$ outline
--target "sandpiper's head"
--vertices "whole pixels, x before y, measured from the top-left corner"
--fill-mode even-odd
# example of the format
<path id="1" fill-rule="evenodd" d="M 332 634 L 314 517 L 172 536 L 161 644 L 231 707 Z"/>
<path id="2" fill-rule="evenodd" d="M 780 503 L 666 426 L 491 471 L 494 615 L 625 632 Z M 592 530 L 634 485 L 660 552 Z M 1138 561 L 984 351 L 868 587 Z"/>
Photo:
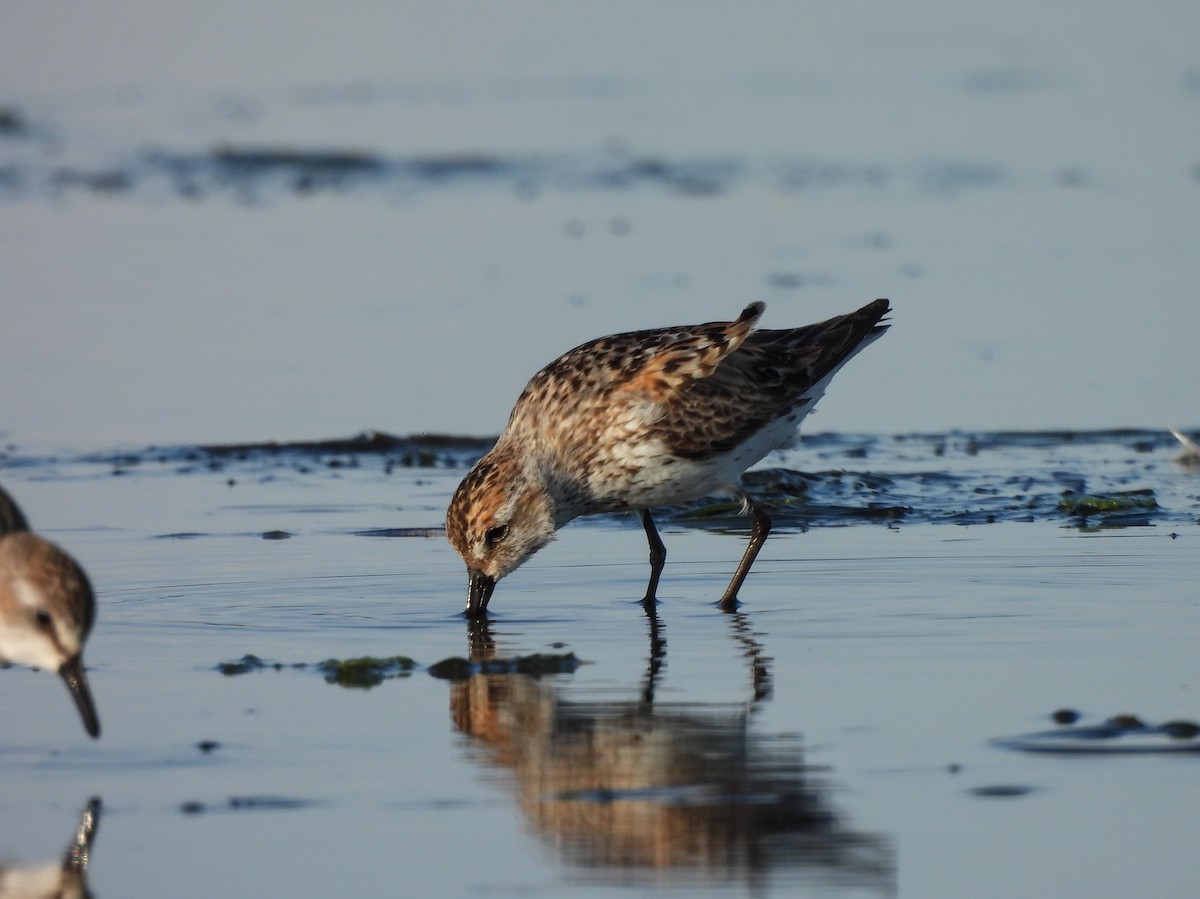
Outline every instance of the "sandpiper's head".
<path id="1" fill-rule="evenodd" d="M 476 464 L 456 490 L 447 512 L 446 527 L 447 537 L 468 566 L 469 583 L 466 613 L 467 617 L 482 617 L 497 582 L 553 539 L 555 528 L 551 500 L 541 480 L 523 458 L 508 450 L 494 450 Z"/>
<path id="2" fill-rule="evenodd" d="M 70 556 L 53 544 L 30 532 L 17 532 L 0 537 L 0 660 L 57 671 L 70 692 L 90 736 L 99 737 L 100 725 L 83 668 L 82 649 L 94 622 L 95 608 L 93 592 L 85 573 Z"/>

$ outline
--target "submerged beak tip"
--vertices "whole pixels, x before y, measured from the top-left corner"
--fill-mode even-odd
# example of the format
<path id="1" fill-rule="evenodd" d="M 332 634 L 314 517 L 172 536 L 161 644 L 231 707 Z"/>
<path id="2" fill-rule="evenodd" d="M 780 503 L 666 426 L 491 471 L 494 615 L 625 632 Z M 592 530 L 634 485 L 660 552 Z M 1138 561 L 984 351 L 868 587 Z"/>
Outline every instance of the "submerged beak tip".
<path id="1" fill-rule="evenodd" d="M 477 569 L 469 567 L 468 572 L 469 577 L 467 602 L 464 614 L 467 618 L 485 618 L 487 607 L 496 584 L 496 579 Z"/>

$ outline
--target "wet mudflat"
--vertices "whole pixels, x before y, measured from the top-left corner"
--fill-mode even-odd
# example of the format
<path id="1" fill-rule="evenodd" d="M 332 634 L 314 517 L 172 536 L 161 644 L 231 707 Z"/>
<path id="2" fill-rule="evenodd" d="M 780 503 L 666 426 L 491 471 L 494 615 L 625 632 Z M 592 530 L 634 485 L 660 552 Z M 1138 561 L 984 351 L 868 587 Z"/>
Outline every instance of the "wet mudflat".
<path id="1" fill-rule="evenodd" d="M 12 448 L 0 462 L 0 476 L 37 528 L 72 550 L 96 582 L 101 616 L 86 656 L 105 736 L 88 740 L 57 678 L 16 667 L 1 671 L 6 725 L 0 741 L 0 846 L 12 876 L 50 876 L 79 845 L 81 817 L 93 796 L 101 801 L 86 864 L 65 866 L 97 895 L 352 894 L 389 888 L 428 895 L 635 895 L 668 885 L 701 895 L 948 896 L 1186 894 L 1193 882 L 1195 735 L 1195 673 L 1200 479 L 1174 461 L 1179 447 L 1167 433 L 1110 432 L 1077 434 L 817 435 L 750 481 L 772 504 L 779 522 L 732 616 L 713 606 L 740 552 L 746 528 L 716 498 L 663 516 L 669 557 L 655 617 L 638 605 L 646 574 L 644 535 L 633 517 L 580 521 L 497 590 L 490 624 L 471 628 L 461 617 L 466 574 L 438 530 L 446 501 L 480 444 L 370 440 L 291 447 L 177 448 L 53 456 Z M 375 677 L 322 664 L 378 658 Z"/>

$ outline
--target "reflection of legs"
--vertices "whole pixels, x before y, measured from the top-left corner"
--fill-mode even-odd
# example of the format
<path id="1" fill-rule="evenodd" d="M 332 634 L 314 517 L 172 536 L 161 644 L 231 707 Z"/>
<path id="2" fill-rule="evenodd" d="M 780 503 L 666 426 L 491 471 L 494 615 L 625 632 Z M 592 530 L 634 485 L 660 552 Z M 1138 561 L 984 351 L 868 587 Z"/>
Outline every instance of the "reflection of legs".
<path id="1" fill-rule="evenodd" d="M 666 655 L 666 639 L 663 633 L 662 623 L 653 604 L 645 604 L 644 608 L 649 622 L 649 657 L 642 695 L 642 701 L 647 706 L 651 706 L 654 701 L 658 678 L 665 663 Z"/>
<path id="2" fill-rule="evenodd" d="M 651 574 L 643 604 L 649 607 L 656 603 L 656 593 L 661 573 L 665 565 L 666 555 L 666 549 L 658 533 L 649 509 L 641 511 L 641 519 L 649 543 L 650 553 L 649 560 L 651 568 Z"/>
<path id="3" fill-rule="evenodd" d="M 734 612 L 730 617 L 734 638 L 743 646 L 743 656 L 750 660 L 753 692 L 753 701 L 758 702 L 769 698 L 773 691 L 770 667 L 772 659 L 764 653 L 764 649 L 757 639 L 757 635 L 751 629 L 749 620 L 744 613 Z"/>
<path id="4" fill-rule="evenodd" d="M 736 610 L 738 593 L 754 561 L 762 547 L 771 529 L 772 523 L 770 518 L 762 509 L 747 498 L 746 505 L 752 520 L 749 544 L 719 604 L 724 611 Z"/>
<path id="5" fill-rule="evenodd" d="M 481 619 L 468 619 L 468 643 L 469 659 L 473 662 L 489 661 L 495 657 L 495 643 L 492 635 L 491 624 L 485 617 Z"/>

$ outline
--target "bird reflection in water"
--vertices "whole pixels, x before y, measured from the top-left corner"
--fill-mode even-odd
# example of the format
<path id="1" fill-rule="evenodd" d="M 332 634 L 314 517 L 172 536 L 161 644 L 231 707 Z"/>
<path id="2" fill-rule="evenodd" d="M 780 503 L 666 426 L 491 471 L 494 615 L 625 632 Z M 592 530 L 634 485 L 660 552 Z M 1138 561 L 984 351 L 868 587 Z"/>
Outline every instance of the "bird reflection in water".
<path id="1" fill-rule="evenodd" d="M 512 773 L 520 807 L 533 831 L 554 847 L 565 860 L 588 870 L 590 879 L 613 882 L 715 880 L 757 884 L 778 876 L 818 881 L 826 887 L 883 895 L 896 894 L 895 848 L 886 836 L 852 831 L 832 804 L 827 770 L 805 765 L 799 736 L 762 734 L 752 725 L 758 709 L 772 694 L 769 661 L 744 614 L 729 615 L 732 637 L 750 665 L 749 702 L 717 704 L 657 702 L 655 696 L 666 669 L 666 630 L 653 608 L 649 608 L 649 658 L 638 699 L 584 702 L 565 699 L 554 679 L 514 673 L 478 674 L 451 685 L 451 710 L 454 726 L 482 746 L 487 764 Z M 496 658 L 496 641 L 490 624 L 482 620 L 469 625 L 470 652 L 474 663 Z"/>
<path id="2" fill-rule="evenodd" d="M 64 852 L 60 861 L 34 865 L 0 864 L 0 899 L 52 899 L 71 899 L 91 896 L 87 883 L 87 872 L 100 818 L 101 802 L 100 798 L 92 798 L 84 808 L 73 839 Z"/>

